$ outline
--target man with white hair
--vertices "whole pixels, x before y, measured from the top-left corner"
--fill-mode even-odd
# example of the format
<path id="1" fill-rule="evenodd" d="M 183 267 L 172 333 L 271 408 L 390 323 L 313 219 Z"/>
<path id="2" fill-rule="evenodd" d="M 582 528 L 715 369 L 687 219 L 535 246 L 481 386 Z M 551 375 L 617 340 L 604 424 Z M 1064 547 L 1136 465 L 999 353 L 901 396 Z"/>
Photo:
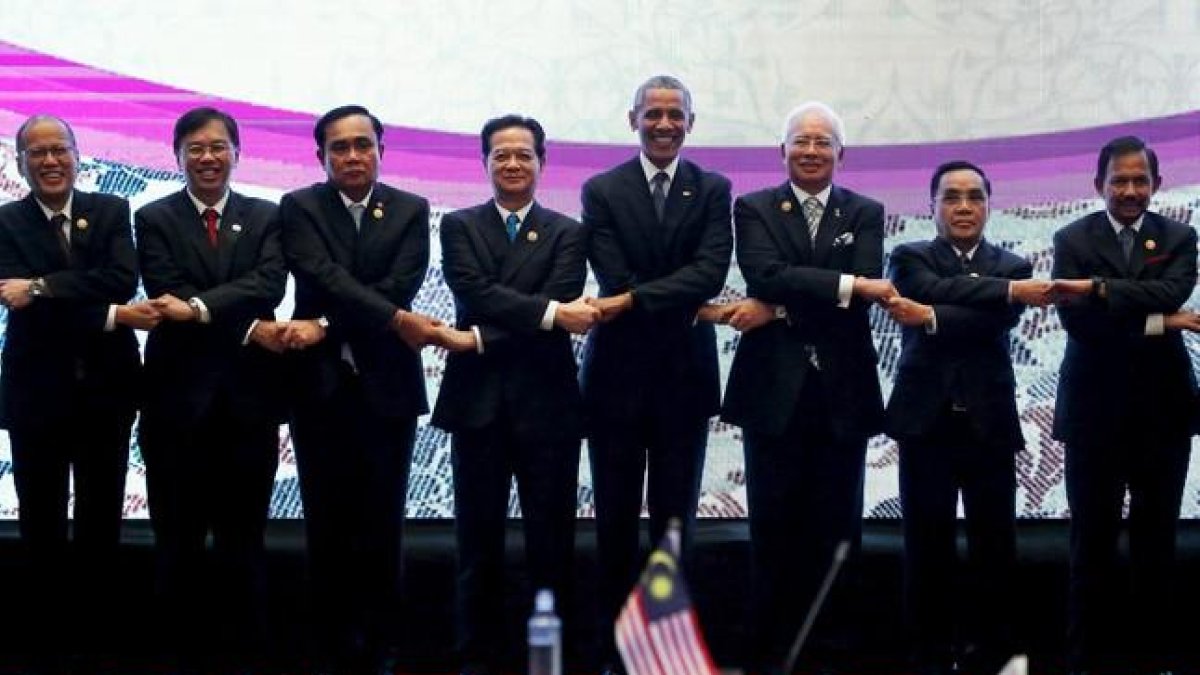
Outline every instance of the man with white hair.
<path id="1" fill-rule="evenodd" d="M 882 430 L 883 409 L 868 315 L 869 304 L 896 296 L 892 283 L 882 279 L 883 205 L 832 183 L 844 150 L 844 125 L 836 113 L 825 104 L 810 101 L 798 107 L 787 117 L 780 149 L 788 181 L 738 198 L 734 208 L 737 254 L 750 298 L 725 308 L 718 318 L 743 331 L 728 381 L 722 419 L 743 428 L 755 598 L 755 615 L 760 643 L 756 650 L 767 673 L 779 667 L 840 541 L 850 541 L 856 549 L 861 533 L 862 489 L 867 440 Z M 840 645 L 818 639 L 816 657 L 827 667 Z"/>

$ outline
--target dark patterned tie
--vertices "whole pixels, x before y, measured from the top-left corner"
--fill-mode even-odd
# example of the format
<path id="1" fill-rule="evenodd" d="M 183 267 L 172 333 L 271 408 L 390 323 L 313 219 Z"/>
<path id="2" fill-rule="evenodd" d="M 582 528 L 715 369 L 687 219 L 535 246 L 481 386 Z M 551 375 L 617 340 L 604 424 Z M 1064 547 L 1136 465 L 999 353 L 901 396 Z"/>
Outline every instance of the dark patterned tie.
<path id="1" fill-rule="evenodd" d="M 516 213 L 510 213 L 505 220 L 506 233 L 510 242 L 514 241 L 520 228 L 520 220 Z"/>
<path id="2" fill-rule="evenodd" d="M 1130 226 L 1124 226 L 1118 234 L 1118 239 L 1124 255 L 1125 261 L 1129 263 L 1131 258 L 1136 236 L 1134 229 Z"/>
<path id="3" fill-rule="evenodd" d="M 804 202 L 802 207 L 806 220 L 810 237 L 810 241 L 815 242 L 820 223 L 823 213 L 823 207 L 820 201 L 815 197 L 809 197 Z"/>
<path id="4" fill-rule="evenodd" d="M 218 243 L 218 226 L 219 214 L 214 208 L 207 208 L 203 213 L 203 218 L 205 222 L 207 236 L 211 247 L 216 248 Z"/>
<path id="5" fill-rule="evenodd" d="M 65 255 L 70 258 L 70 246 L 69 241 L 64 231 L 63 225 L 67 222 L 67 218 L 65 214 L 61 213 L 56 213 L 50 220 L 50 224 L 55 235 L 56 239 Z"/>
<path id="6" fill-rule="evenodd" d="M 653 204 L 658 222 L 663 222 L 665 213 L 666 191 L 666 184 L 669 179 L 668 174 L 664 171 L 659 171 L 652 179 L 652 188 L 651 192 Z"/>

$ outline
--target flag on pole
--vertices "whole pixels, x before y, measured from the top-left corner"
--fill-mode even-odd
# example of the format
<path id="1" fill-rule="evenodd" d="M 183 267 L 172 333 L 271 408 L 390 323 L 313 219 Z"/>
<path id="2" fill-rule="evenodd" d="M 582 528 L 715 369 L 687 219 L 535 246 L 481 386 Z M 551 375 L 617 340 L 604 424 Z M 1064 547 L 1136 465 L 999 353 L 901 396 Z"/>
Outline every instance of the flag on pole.
<path id="1" fill-rule="evenodd" d="M 680 535 L 679 520 L 672 520 L 659 548 L 652 553 L 638 583 L 629 596 L 616 622 L 615 629 L 616 643 L 628 675 L 714 675 L 718 673 L 705 642 L 678 562 Z"/>

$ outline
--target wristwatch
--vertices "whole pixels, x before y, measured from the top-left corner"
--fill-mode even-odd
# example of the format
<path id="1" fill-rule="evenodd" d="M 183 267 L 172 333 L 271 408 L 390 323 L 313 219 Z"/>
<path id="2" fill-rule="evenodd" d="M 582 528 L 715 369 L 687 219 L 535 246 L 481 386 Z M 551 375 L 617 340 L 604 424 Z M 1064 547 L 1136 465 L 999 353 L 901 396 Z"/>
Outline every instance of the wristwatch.
<path id="1" fill-rule="evenodd" d="M 316 319 L 317 325 L 323 329 L 327 330 L 330 324 L 328 320 L 325 316 L 321 316 Z"/>
<path id="2" fill-rule="evenodd" d="M 39 277 L 31 280 L 28 290 L 30 297 L 34 299 L 48 295 L 48 289 L 43 278 Z"/>
<path id="3" fill-rule="evenodd" d="M 202 307 L 201 302 L 196 298 L 194 297 L 187 300 L 187 304 L 192 309 L 193 317 L 196 321 L 202 321 Z"/>

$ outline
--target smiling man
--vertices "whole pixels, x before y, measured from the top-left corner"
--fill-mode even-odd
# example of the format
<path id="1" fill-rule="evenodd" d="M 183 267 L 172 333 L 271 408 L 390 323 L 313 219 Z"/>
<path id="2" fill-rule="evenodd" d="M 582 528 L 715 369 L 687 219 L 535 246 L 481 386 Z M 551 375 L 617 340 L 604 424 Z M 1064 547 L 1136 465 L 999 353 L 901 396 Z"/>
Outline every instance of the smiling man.
<path id="1" fill-rule="evenodd" d="M 567 600 L 573 555 L 577 484 L 583 417 L 570 334 L 587 332 L 601 312 L 580 298 L 586 276 L 585 237 L 582 225 L 535 202 L 535 192 L 545 161 L 545 132 L 535 119 L 513 115 L 488 120 L 480 134 L 484 164 L 493 187 L 493 199 L 481 205 L 447 214 L 441 224 L 444 276 L 455 298 L 459 331 L 465 348 L 449 355 L 432 423 L 451 432 L 458 564 L 459 651 L 467 674 L 496 672 L 502 655 L 504 536 L 510 486 L 515 475 L 521 508 L 531 588 L 552 588 L 560 602 L 559 616 L 569 616 L 560 606 Z M 532 609 L 531 597 L 523 613 Z"/>
<path id="2" fill-rule="evenodd" d="M 743 331 L 730 372 L 721 418 L 743 428 L 759 644 L 758 654 L 767 670 L 779 667 L 841 540 L 857 545 L 861 533 L 862 487 L 867 439 L 882 430 L 883 409 L 868 315 L 870 304 L 896 295 L 891 283 L 881 277 L 884 208 L 880 203 L 834 184 L 834 177 L 843 157 L 845 136 L 842 120 L 825 104 L 810 101 L 794 109 L 785 120 L 780 148 L 786 183 L 739 197 L 734 208 L 738 261 L 746 281 L 751 317 L 737 328 Z M 824 617 L 809 655 L 829 661 L 845 655 L 845 630 L 830 630 L 830 617 Z M 831 599 L 835 618 L 848 600 L 840 590 L 837 586 Z"/>
<path id="3" fill-rule="evenodd" d="M 1071 542 L 1067 645 L 1069 666 L 1076 671 L 1108 667 L 1118 655 L 1132 655 L 1133 667 L 1147 672 L 1180 666 L 1170 604 L 1177 524 L 1196 419 L 1196 384 L 1182 331 L 1200 331 L 1200 316 L 1181 308 L 1193 293 L 1197 278 L 1197 234 L 1193 228 L 1148 210 L 1153 195 L 1161 185 L 1157 155 L 1140 138 L 1123 136 L 1106 144 L 1099 154 L 1094 184 L 1106 207 L 1060 229 L 1054 236 L 1055 291 L 1071 296 L 1058 310 L 1067 335 L 1056 400 L 1053 437 L 1065 443 L 1065 482 L 1071 514 Z M 1122 509 L 1128 490 L 1129 540 L 1134 596 L 1133 612 L 1119 632 L 1113 604 Z"/>
<path id="4" fill-rule="evenodd" d="M 186 184 L 183 190 L 141 207 L 134 216 L 144 288 L 164 321 L 149 334 L 146 352 L 146 399 L 139 429 L 158 564 L 164 646 L 176 650 L 178 660 L 193 663 L 207 652 L 228 653 L 237 661 L 254 659 L 264 642 L 263 539 L 279 449 L 279 426 L 284 416 L 281 361 L 283 325 L 274 321 L 274 309 L 284 295 L 286 276 L 274 204 L 231 191 L 230 182 L 241 151 L 237 121 L 220 110 L 203 106 L 184 113 L 175 124 L 172 147 Z M 212 531 L 219 600 L 210 603 L 203 592 L 206 538 Z"/>
<path id="5" fill-rule="evenodd" d="M 291 426 L 304 506 L 311 577 L 326 661 L 337 671 L 358 672 L 380 667 L 394 644 L 399 598 L 402 532 L 410 462 L 418 416 L 428 412 L 419 348 L 435 339 L 439 323 L 410 309 L 426 273 L 429 254 L 429 203 L 423 198 L 377 182 L 384 149 L 382 123 L 362 106 L 348 105 L 329 110 L 315 123 L 316 156 L 324 168 L 328 180 L 284 195 L 279 208 L 284 256 L 295 279 L 295 310 L 283 338 L 289 350 L 293 404 Z"/>
<path id="6" fill-rule="evenodd" d="M 73 131 L 63 119 L 39 114 L 26 120 L 16 132 L 18 171 L 31 188 L 28 197 L 0 206 L 0 301 L 9 311 L 0 372 L 0 416 L 11 446 L 21 539 L 29 554 L 30 572 L 27 585 L 32 616 L 28 623 L 35 650 L 47 658 L 79 648 L 69 631 L 63 636 L 62 616 L 79 617 L 83 634 L 116 638 L 115 632 L 104 632 L 109 619 L 104 610 L 118 599 L 113 591 L 115 557 L 120 532 L 130 435 L 138 392 L 140 361 L 133 327 L 148 328 L 160 319 L 155 309 L 124 305 L 136 292 L 136 266 L 127 201 L 114 196 L 75 190 L 80 159 Z M 69 558 L 67 517 L 71 474 L 74 484 L 74 555 Z"/>
<path id="7" fill-rule="evenodd" d="M 639 538 L 644 484 L 652 543 L 659 542 L 671 517 L 683 520 L 685 554 L 693 529 L 710 418 L 719 411 L 720 389 L 715 333 L 711 323 L 695 321 L 698 308 L 722 290 L 731 256 L 730 181 L 679 156 L 695 119 L 690 91 L 676 78 L 656 75 L 637 88 L 628 117 L 630 128 L 639 136 L 640 155 L 587 181 L 582 190 L 582 219 L 590 235 L 588 256 L 600 288 L 601 323 L 587 337 L 580 380 L 589 418 L 589 451 L 594 485 L 600 576 L 599 600 L 603 658 L 617 663 L 611 628 L 623 601 L 636 581 L 640 567 Z"/>
<path id="8" fill-rule="evenodd" d="M 991 184 L 981 168 L 963 160 L 937 166 L 930 181 L 930 206 L 938 235 L 934 240 L 897 245 L 890 258 L 890 277 L 902 297 L 893 297 L 886 308 L 903 327 L 902 347 L 895 384 L 887 409 L 887 430 L 900 446 L 900 491 L 903 509 L 906 600 L 914 645 L 914 663 L 921 675 L 945 675 L 956 672 L 992 675 L 1013 655 L 1011 597 L 1015 556 L 1015 456 L 1024 446 L 1015 400 L 1015 381 L 1010 352 L 1010 334 L 1025 305 L 1044 305 L 1050 302 L 1050 280 L 1033 280 L 1031 263 L 983 238 L 990 211 Z M 963 603 L 953 600 L 959 493 L 965 509 L 972 592 Z"/>

